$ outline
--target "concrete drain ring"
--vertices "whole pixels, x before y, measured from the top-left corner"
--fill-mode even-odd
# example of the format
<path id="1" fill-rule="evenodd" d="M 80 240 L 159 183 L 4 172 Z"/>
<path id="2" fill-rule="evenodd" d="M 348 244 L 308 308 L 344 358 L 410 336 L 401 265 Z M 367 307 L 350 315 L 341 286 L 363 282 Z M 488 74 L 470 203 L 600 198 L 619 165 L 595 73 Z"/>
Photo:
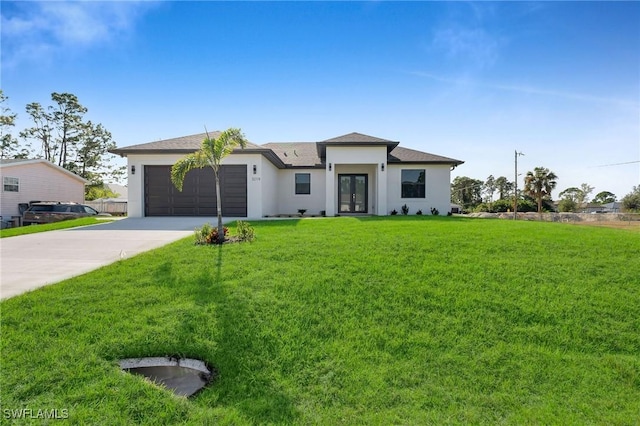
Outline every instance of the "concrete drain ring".
<path id="1" fill-rule="evenodd" d="M 164 357 L 147 357 L 143 358 L 135 358 L 123 359 L 119 361 L 120 367 L 126 372 L 143 376 L 155 383 L 165 387 L 173 392 L 177 395 L 188 397 L 195 394 L 210 383 L 215 377 L 217 373 L 215 369 L 210 367 L 204 362 L 200 360 L 186 358 Z"/>

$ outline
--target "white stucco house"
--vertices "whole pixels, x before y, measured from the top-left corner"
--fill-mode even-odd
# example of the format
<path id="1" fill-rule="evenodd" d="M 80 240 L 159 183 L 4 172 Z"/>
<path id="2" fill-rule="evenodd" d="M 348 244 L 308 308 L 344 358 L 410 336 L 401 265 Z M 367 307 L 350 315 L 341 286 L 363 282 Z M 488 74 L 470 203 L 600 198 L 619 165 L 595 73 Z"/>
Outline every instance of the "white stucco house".
<path id="1" fill-rule="evenodd" d="M 411 215 L 422 209 L 423 214 L 430 214 L 433 207 L 443 215 L 450 211 L 450 171 L 463 161 L 401 147 L 398 142 L 355 133 L 345 135 L 317 142 L 281 142 L 258 145 L 250 143 L 245 149 L 238 149 L 224 159 L 221 172 L 222 206 L 224 216 L 255 219 L 277 215 L 297 214 L 298 210 L 304 209 L 308 215 L 388 215 L 393 210 L 399 211 L 406 204 Z M 119 148 L 111 151 L 128 159 L 128 217 L 163 216 L 215 216 L 216 204 L 213 172 L 209 168 L 190 172 L 185 179 L 183 192 L 177 191 L 170 181 L 170 168 L 180 157 L 199 149 L 205 133 Z M 211 136 L 217 137 L 218 132 L 210 132 Z"/>
<path id="2" fill-rule="evenodd" d="M 32 201 L 58 201 L 84 203 L 85 185 L 89 182 L 77 175 L 44 159 L 1 159 L 0 164 L 0 173 L 2 177 L 2 188 L 0 206 L 2 220 L 7 220 L 20 214 L 19 204 L 26 204 Z"/>

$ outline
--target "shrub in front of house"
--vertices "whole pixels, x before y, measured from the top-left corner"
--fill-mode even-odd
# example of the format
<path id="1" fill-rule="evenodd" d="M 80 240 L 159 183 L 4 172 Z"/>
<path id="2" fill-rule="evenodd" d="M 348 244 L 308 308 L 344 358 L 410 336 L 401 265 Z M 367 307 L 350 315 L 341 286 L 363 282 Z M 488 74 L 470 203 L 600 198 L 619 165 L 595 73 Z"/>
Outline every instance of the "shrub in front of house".
<path id="1" fill-rule="evenodd" d="M 213 227 L 210 223 L 206 223 L 200 228 L 196 228 L 194 232 L 195 236 L 195 244 L 198 245 L 213 244 L 217 244 L 218 240 L 218 227 Z M 224 236 L 227 237 L 228 233 L 228 227 L 223 227 Z"/>
<path id="2" fill-rule="evenodd" d="M 212 228 L 211 224 L 207 223 L 206 222 L 203 226 L 194 230 L 195 244 L 197 245 L 201 245 L 208 244 L 207 240 L 209 236 L 211 233 Z"/>
<path id="3" fill-rule="evenodd" d="M 208 238 L 207 239 L 207 244 L 219 244 L 218 240 L 219 236 L 218 229 L 217 227 L 213 227 Z M 227 237 L 229 230 L 227 226 L 223 227 L 224 239 L 226 241 Z"/>
<path id="4" fill-rule="evenodd" d="M 239 220 L 237 223 L 237 229 L 236 227 L 238 241 L 246 241 L 250 242 L 255 240 L 255 232 L 253 227 L 247 222 Z"/>

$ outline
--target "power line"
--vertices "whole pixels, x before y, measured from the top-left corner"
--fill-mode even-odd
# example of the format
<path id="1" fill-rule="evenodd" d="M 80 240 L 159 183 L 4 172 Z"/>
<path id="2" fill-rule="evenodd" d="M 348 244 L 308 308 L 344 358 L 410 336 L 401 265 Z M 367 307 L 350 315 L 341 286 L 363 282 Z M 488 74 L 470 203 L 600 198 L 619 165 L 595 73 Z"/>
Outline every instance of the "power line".
<path id="1" fill-rule="evenodd" d="M 603 165 L 593 166 L 590 168 L 605 167 L 614 166 L 631 164 L 638 163 L 640 163 L 640 160 L 636 160 L 634 161 L 619 163 L 607 164 Z"/>

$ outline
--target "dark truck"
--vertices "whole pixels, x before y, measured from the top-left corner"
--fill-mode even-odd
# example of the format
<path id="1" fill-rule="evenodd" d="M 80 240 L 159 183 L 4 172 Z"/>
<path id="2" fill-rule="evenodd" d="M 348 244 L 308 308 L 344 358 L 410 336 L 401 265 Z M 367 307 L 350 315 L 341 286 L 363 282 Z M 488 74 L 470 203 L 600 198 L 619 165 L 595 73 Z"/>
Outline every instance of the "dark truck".
<path id="1" fill-rule="evenodd" d="M 52 202 L 32 202 L 28 208 L 23 213 L 23 225 L 52 223 L 76 218 L 99 215 L 99 212 L 91 207 L 85 205 L 74 203 Z M 101 213 L 100 216 L 108 216 Z"/>

